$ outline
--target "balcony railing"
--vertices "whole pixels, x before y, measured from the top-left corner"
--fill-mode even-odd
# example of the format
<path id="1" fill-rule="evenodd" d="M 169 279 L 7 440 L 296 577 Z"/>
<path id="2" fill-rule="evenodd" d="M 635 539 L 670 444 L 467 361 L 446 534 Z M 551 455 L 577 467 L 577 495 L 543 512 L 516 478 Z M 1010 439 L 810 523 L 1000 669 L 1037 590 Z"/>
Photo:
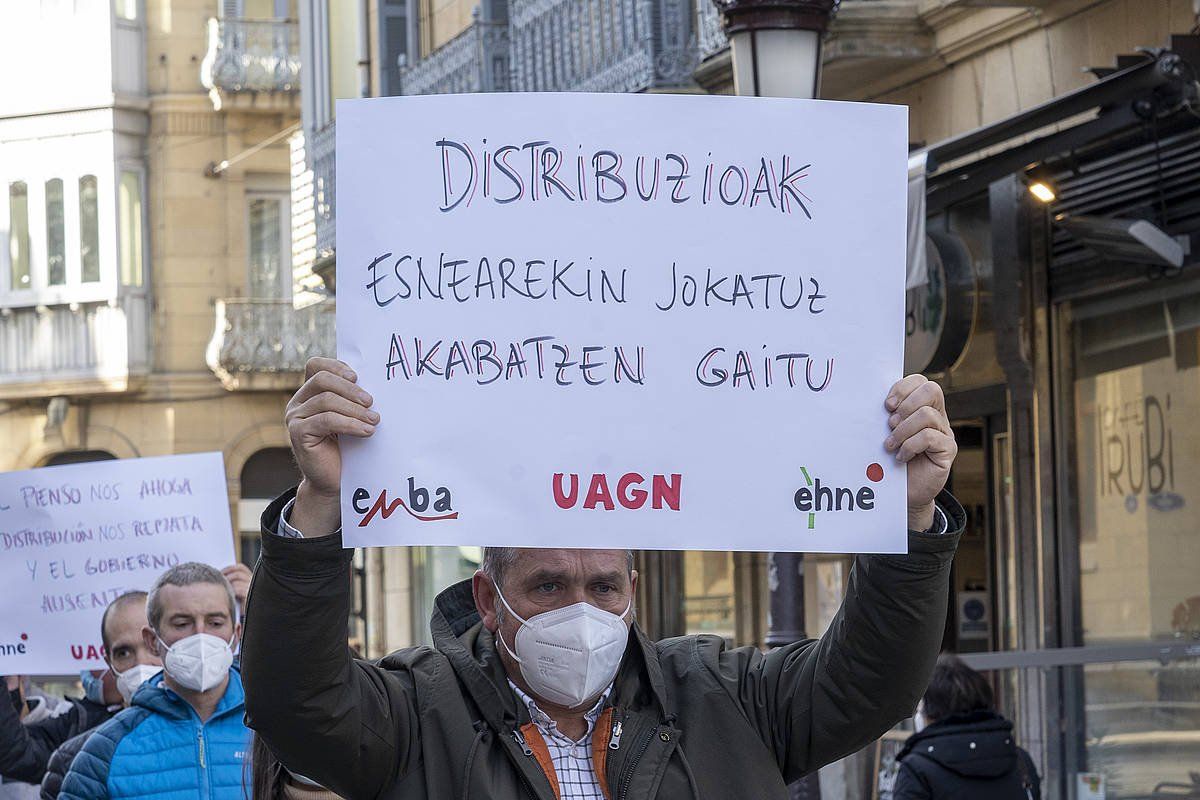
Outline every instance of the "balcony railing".
<path id="1" fill-rule="evenodd" d="M 468 28 L 426 58 L 403 70 L 401 84 L 403 94 L 408 95 L 508 91 L 510 87 L 509 44 L 509 27 L 504 23 L 476 19 Z"/>
<path id="2" fill-rule="evenodd" d="M 696 17 L 699 58 L 705 59 L 728 47 L 729 43 L 723 28 L 720 12 L 712 0 L 696 0 Z"/>
<path id="3" fill-rule="evenodd" d="M 227 93 L 260 92 L 297 94 L 300 88 L 299 73 L 300 68 L 298 26 L 293 20 L 257 20 L 234 18 L 208 20 L 208 50 L 201 64 L 201 82 L 208 90 Z"/>
<path id="4" fill-rule="evenodd" d="M 120 300 L 5 309 L 0 312 L 0 398 L 34 397 L 62 394 L 94 394 L 126 391 L 131 380 L 145 375 L 149 367 L 148 300 L 144 295 L 127 295 Z"/>
<path id="5" fill-rule="evenodd" d="M 335 245 L 336 207 L 335 176 L 335 124 L 331 124 L 315 132 L 311 138 L 311 158 L 313 177 L 314 218 L 316 242 L 316 256 L 318 261 L 326 259 L 334 253 Z"/>
<path id="6" fill-rule="evenodd" d="M 690 0 L 510 0 L 510 12 L 514 89 L 518 91 L 567 91 L 634 92 L 657 87 L 676 87 L 689 84 L 698 60 L 692 7 Z"/>
<path id="7" fill-rule="evenodd" d="M 335 356 L 335 305 L 328 301 L 296 309 L 289 300 L 227 299 L 216 302 L 216 323 L 213 337 L 208 346 L 206 359 L 209 367 L 228 390 L 282 389 L 299 385 L 306 361 L 312 356 Z"/>

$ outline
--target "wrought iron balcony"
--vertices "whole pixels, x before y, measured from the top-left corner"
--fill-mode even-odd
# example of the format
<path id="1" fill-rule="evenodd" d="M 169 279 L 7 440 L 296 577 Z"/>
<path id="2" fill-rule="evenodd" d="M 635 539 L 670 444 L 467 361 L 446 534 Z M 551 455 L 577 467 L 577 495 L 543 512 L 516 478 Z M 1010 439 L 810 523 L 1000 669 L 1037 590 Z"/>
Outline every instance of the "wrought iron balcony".
<path id="1" fill-rule="evenodd" d="M 687 86 L 698 62 L 693 5 L 689 0 L 510 0 L 510 35 L 512 40 L 513 88 L 518 91 L 566 91 L 635 92 L 653 88 Z"/>
<path id="2" fill-rule="evenodd" d="M 477 17 L 474 22 L 457 36 L 425 58 L 402 70 L 401 86 L 403 95 L 411 95 L 508 91 L 510 89 L 509 42 L 509 26 L 503 22 L 484 21 Z"/>
<path id="3" fill-rule="evenodd" d="M 0 398 L 14 398 L 97 394 L 127 391 L 132 383 L 147 373 L 149 366 L 149 303 L 143 294 L 130 294 L 118 300 L 3 309 L 0 313 Z"/>
<path id="4" fill-rule="evenodd" d="M 335 307 L 333 302 L 327 301 L 296 309 L 290 301 L 258 299 L 227 299 L 217 301 L 215 331 L 207 349 L 206 362 L 228 390 L 275 390 L 295 387 L 301 383 L 305 363 L 311 356 L 335 356 Z"/>
<path id="5" fill-rule="evenodd" d="M 298 26 L 294 20 L 258 20 L 235 18 L 214 19 L 208 20 L 208 50 L 201 64 L 201 83 L 215 95 L 247 93 L 278 93 L 297 96 L 300 87 L 299 72 L 300 68 Z"/>

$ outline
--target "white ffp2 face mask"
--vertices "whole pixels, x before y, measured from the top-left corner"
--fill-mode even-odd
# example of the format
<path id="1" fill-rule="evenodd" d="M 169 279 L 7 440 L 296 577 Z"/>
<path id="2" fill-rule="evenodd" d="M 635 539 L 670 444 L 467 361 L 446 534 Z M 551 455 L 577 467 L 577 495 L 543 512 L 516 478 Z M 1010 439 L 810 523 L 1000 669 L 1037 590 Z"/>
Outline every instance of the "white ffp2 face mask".
<path id="1" fill-rule="evenodd" d="M 145 681 L 162 671 L 163 667 L 144 664 L 137 664 L 122 672 L 110 667 L 111 672 L 116 678 L 116 686 L 126 705 L 130 704 L 132 696 Z"/>
<path id="2" fill-rule="evenodd" d="M 227 674 L 233 662 L 233 655 L 230 642 L 209 634 L 197 633 L 179 640 L 167 648 L 163 661 L 163 668 L 168 675 L 181 686 L 194 691 L 204 692 L 220 684 Z M 159 642 L 166 647 L 160 636 Z"/>
<path id="3" fill-rule="evenodd" d="M 508 610 L 522 624 L 515 638 L 514 648 L 509 647 L 497 629 L 497 637 L 520 666 L 522 676 L 537 695 L 565 708 L 576 708 L 600 694 L 615 677 L 625 650 L 628 634 L 624 619 L 631 609 L 632 600 L 620 616 L 583 602 L 523 619 L 516 613 L 497 588 L 497 595 Z"/>

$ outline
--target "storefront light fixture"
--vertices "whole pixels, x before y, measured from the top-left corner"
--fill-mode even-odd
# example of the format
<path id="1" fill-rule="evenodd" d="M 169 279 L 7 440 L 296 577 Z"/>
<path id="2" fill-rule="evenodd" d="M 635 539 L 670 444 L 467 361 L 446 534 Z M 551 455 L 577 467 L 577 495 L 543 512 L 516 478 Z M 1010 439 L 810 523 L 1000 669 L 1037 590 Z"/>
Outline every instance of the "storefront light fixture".
<path id="1" fill-rule="evenodd" d="M 1029 183 L 1028 188 L 1031 195 L 1044 204 L 1048 204 L 1056 200 L 1057 195 L 1052 187 L 1049 183 L 1040 180 L 1036 180 Z"/>

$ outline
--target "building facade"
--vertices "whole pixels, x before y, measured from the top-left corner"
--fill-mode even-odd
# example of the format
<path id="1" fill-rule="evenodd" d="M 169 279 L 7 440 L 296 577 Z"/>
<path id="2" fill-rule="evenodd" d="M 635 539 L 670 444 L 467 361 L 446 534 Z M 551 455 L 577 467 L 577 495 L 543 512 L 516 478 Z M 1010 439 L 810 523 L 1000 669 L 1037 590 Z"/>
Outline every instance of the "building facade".
<path id="1" fill-rule="evenodd" d="M 0 7 L 0 61 L 7 77 L 0 99 L 0 410 L 0 469 L 18 469 L 89 460 L 207 451 L 224 453 L 238 551 L 252 563 L 257 541 L 257 513 L 268 498 L 296 479 L 281 415 L 308 353 L 332 347 L 332 313 L 295 311 L 291 248 L 290 159 L 286 136 L 298 127 L 300 61 L 294 4 L 257 0 L 41 0 Z"/>

